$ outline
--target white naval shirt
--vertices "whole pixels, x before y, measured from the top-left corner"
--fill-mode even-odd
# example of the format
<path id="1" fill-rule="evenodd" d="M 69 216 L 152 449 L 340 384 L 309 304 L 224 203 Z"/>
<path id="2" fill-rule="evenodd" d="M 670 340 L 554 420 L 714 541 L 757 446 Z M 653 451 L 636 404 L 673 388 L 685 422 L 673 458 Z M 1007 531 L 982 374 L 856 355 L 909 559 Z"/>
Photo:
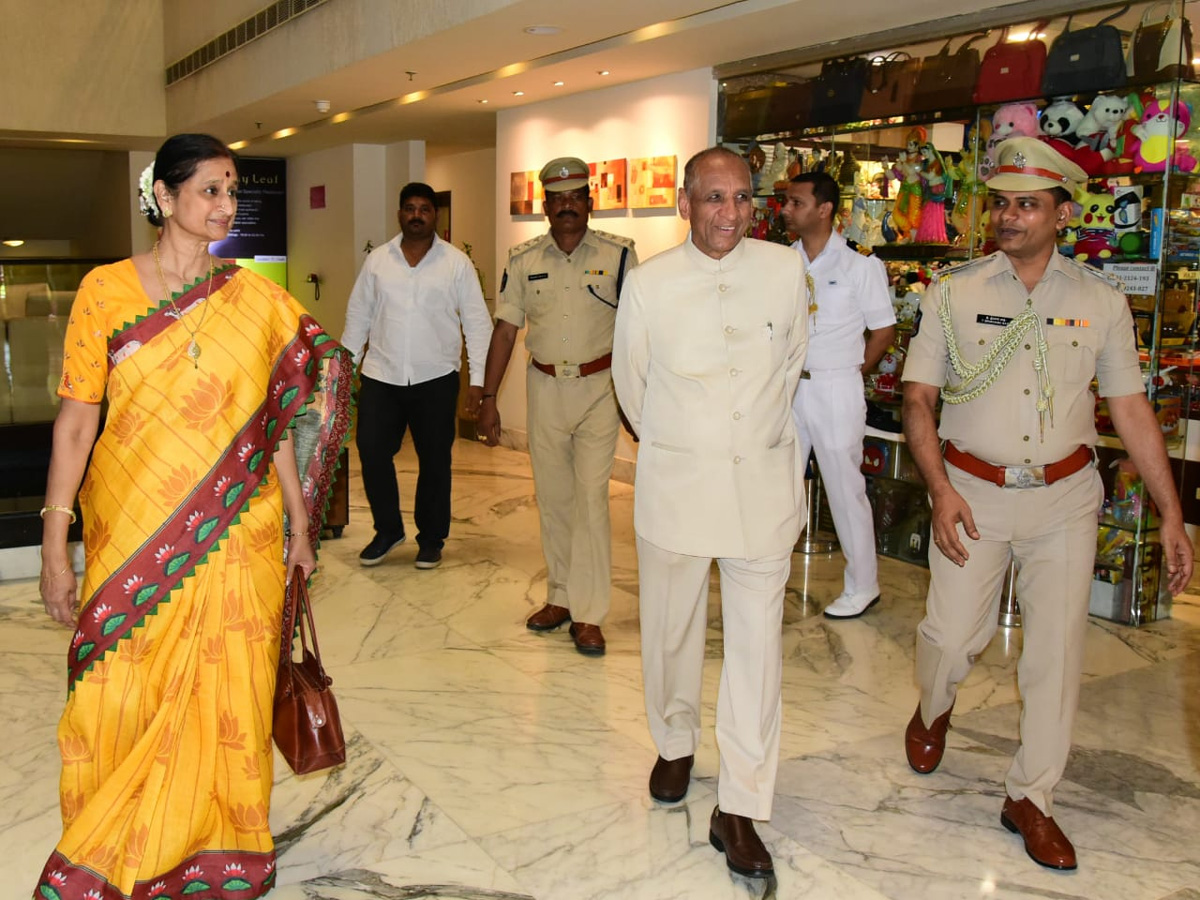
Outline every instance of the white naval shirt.
<path id="1" fill-rule="evenodd" d="M 863 363 L 865 346 L 864 329 L 875 330 L 896 324 L 885 267 L 879 258 L 864 256 L 848 246 L 844 238 L 834 231 L 815 260 L 809 261 L 801 240 L 791 246 L 800 252 L 814 284 L 816 312 L 809 315 L 809 343 L 805 369 L 811 371 L 860 367 Z"/>
<path id="2" fill-rule="evenodd" d="M 435 235 L 432 247 L 415 267 L 408 264 L 400 245 L 402 235 L 398 235 L 368 255 L 349 298 L 342 344 L 352 353 L 364 376 L 393 385 L 421 384 L 460 369 L 463 337 L 465 333 L 471 386 L 483 386 L 485 361 L 493 327 L 473 264 L 464 253 Z M 369 341 L 364 360 L 362 347 Z"/>

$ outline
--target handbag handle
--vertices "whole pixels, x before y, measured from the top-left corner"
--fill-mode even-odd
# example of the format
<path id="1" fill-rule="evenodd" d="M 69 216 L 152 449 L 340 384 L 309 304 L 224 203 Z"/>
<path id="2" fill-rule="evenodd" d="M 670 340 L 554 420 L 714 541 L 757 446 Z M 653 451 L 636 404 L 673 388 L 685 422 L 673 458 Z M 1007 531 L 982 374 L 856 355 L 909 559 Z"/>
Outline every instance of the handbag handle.
<path id="1" fill-rule="evenodd" d="M 1172 20 L 1179 17 L 1177 10 L 1177 0 L 1158 0 L 1147 7 L 1144 11 L 1138 27 L 1143 27 L 1149 24 L 1150 18 L 1153 13 L 1164 5 L 1168 7 L 1167 12 L 1166 20 Z M 1126 6 L 1120 12 L 1127 11 L 1128 6 Z"/>
<path id="2" fill-rule="evenodd" d="M 288 590 L 285 591 L 285 603 L 284 624 L 286 639 L 286 654 L 281 652 L 281 660 L 286 659 L 290 662 L 293 658 L 294 639 L 295 633 L 298 629 L 303 655 L 308 653 L 308 640 L 311 636 L 313 656 L 321 679 L 329 683 L 322 664 L 311 606 L 308 595 L 307 583 L 302 571 L 298 566 L 293 570 Z M 303 617 L 297 619 L 298 606 L 303 608 Z"/>
<path id="3" fill-rule="evenodd" d="M 959 46 L 955 52 L 955 56 L 968 49 L 972 43 L 981 38 L 985 38 L 989 32 L 985 31 L 973 35 L 970 37 Z M 947 49 L 949 46 L 949 41 L 947 44 Z"/>
<path id="4" fill-rule="evenodd" d="M 1127 3 L 1122 7 L 1104 18 L 1091 27 L 1098 28 L 1108 24 L 1129 11 L 1131 4 Z M 1070 33 L 1070 26 L 1074 14 L 1068 15 L 1068 17 L 1060 36 Z M 1145 13 L 1143 16 L 1143 25 L 1145 22 Z M 1170 0 L 1173 6 L 1175 0 Z"/>

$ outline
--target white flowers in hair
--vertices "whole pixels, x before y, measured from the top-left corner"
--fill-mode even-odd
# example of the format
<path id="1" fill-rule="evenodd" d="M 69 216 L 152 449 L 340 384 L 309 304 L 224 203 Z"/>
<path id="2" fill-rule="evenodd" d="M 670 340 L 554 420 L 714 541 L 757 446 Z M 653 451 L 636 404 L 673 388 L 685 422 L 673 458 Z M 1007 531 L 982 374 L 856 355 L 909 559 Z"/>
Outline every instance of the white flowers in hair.
<path id="1" fill-rule="evenodd" d="M 154 164 L 152 161 L 142 172 L 139 178 L 139 206 L 142 214 L 148 217 L 153 214 L 161 219 L 161 212 L 157 204 L 153 189 L 153 174 Z"/>

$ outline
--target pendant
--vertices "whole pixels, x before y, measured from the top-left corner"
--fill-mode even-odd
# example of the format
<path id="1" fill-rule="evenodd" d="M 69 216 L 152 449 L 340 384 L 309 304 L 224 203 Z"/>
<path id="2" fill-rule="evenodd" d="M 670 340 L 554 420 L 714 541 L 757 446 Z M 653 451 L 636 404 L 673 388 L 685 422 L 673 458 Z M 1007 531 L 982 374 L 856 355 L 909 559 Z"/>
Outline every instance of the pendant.
<path id="1" fill-rule="evenodd" d="M 198 359 L 201 353 L 201 349 L 196 341 L 193 339 L 189 342 L 186 353 L 192 360 L 194 364 L 194 367 L 198 368 Z"/>

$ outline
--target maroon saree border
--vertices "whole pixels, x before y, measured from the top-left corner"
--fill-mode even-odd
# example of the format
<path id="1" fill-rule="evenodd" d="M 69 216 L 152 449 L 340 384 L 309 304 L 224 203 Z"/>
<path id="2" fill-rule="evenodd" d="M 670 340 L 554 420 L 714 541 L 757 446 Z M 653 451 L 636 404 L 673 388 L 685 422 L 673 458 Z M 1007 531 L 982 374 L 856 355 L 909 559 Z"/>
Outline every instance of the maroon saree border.
<path id="1" fill-rule="evenodd" d="M 165 301 L 157 308 L 111 337 L 108 342 L 108 366 L 109 372 L 137 346 L 146 343 L 178 322 L 181 314 L 185 314 L 195 305 L 208 299 L 214 292 L 223 289 L 241 268 L 235 264 L 230 264 L 214 274 L 211 279 L 205 279 L 173 298 L 175 302 Z"/>
<path id="2" fill-rule="evenodd" d="M 45 900 L 179 900 L 195 895 L 211 900 L 253 900 L 266 894 L 274 885 L 276 877 L 276 855 L 274 850 L 264 852 L 232 850 L 204 851 L 194 854 L 167 872 L 136 883 L 131 894 L 127 895 L 88 868 L 74 864 L 56 849 L 49 859 L 38 882 L 35 897 Z"/>
<path id="3" fill-rule="evenodd" d="M 266 399 L 229 444 L 225 452 L 171 516 L 142 546 L 101 584 L 80 611 L 79 624 L 68 653 L 68 690 L 72 690 L 82 675 L 168 599 L 170 595 L 220 541 L 249 502 L 267 472 L 271 455 L 295 415 L 305 407 L 317 381 L 320 359 L 332 355 L 344 361 L 345 350 L 310 317 L 301 314 L 294 339 L 282 349 L 270 377 Z M 335 387 L 349 399 L 349 378 L 338 378 Z M 323 496 L 314 516 L 317 528 L 324 508 Z M 336 437 L 343 440 L 348 423 L 343 422 Z M 333 451 L 335 461 L 340 442 Z"/>

